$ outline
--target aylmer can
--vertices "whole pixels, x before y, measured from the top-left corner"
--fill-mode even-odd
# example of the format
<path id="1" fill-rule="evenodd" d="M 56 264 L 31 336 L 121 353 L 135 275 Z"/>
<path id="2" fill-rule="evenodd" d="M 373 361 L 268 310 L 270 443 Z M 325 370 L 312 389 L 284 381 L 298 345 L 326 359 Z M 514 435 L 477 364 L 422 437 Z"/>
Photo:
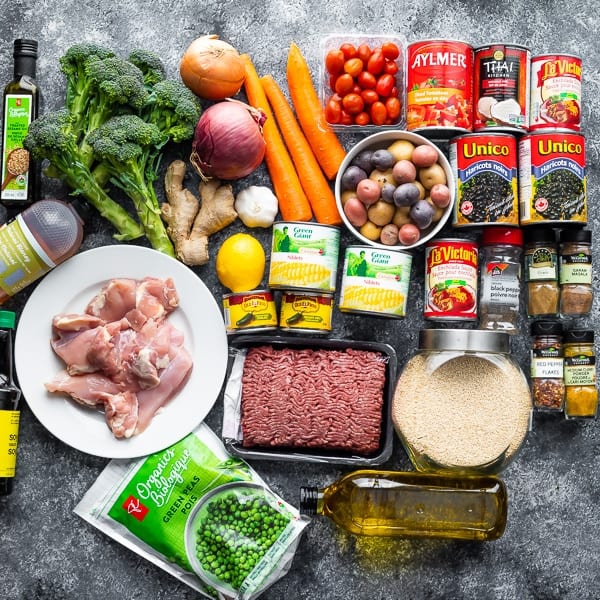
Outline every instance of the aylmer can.
<path id="1" fill-rule="evenodd" d="M 339 303 L 339 308 L 341 312 L 360 313 L 397 318 L 405 317 L 413 255 L 402 251 L 382 249 L 369 246 L 350 246 L 346 248 Z"/>
<path id="2" fill-rule="evenodd" d="M 527 47 L 511 44 L 496 43 L 479 47 L 474 49 L 474 132 L 489 129 L 523 132 L 528 130 L 529 123 L 530 100 L 529 95 L 530 51 Z"/>
<path id="3" fill-rule="evenodd" d="M 407 105 L 407 131 L 417 131 L 425 136 L 440 137 L 446 139 L 462 132 L 472 131 L 473 125 L 473 47 L 464 42 L 451 40 L 426 40 L 409 44 L 407 48 L 407 66 L 406 83 Z"/>
<path id="4" fill-rule="evenodd" d="M 305 292 L 283 292 L 281 297 L 280 320 L 280 329 L 289 332 L 297 332 L 317 334 L 327 334 L 332 328 L 333 294 L 316 294 Z"/>
<path id="5" fill-rule="evenodd" d="M 585 139 L 581 134 L 556 131 L 534 133 L 523 136 L 519 142 L 519 181 L 520 225 L 545 224 L 557 226 L 566 225 L 583 225 L 587 223 L 587 179 L 586 174 Z"/>
<path id="6" fill-rule="evenodd" d="M 458 228 L 464 227 L 499 224 L 507 226 L 519 226 L 518 181 L 518 156 L 516 139 L 512 134 L 497 132 L 470 134 L 451 139 L 449 147 L 449 159 L 456 178 L 456 199 L 453 215 L 453 225 Z"/>
<path id="7" fill-rule="evenodd" d="M 530 95 L 531 106 L 530 125 L 530 131 L 537 131 L 550 128 L 579 132 L 581 127 L 582 62 L 580 57 L 567 54 L 548 54 L 532 57 L 531 62 Z"/>
<path id="8" fill-rule="evenodd" d="M 425 279 L 424 318 L 432 320 L 463 320 L 472 321 L 477 319 L 478 253 L 478 246 L 473 240 L 454 238 L 432 240 L 425 246 Z"/>
<path id="9" fill-rule="evenodd" d="M 340 231 L 337 227 L 309 222 L 278 222 L 273 224 L 272 247 L 269 274 L 269 288 L 311 291 L 333 293 L 336 288 L 336 284 L 340 238 Z"/>
<path id="10" fill-rule="evenodd" d="M 273 295 L 270 290 L 254 290 L 254 291 L 225 294 L 223 297 L 224 319 L 227 334 L 235 334 L 249 332 L 258 332 L 275 330 L 278 324 L 276 307 Z"/>

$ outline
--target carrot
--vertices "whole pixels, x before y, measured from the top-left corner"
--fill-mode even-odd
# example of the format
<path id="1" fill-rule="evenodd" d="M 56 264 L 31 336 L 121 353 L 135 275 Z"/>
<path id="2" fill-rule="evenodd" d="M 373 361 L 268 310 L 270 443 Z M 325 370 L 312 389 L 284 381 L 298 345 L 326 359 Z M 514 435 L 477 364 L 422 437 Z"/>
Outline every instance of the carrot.
<path id="1" fill-rule="evenodd" d="M 263 134 L 266 143 L 265 160 L 273 185 L 275 194 L 278 198 L 279 208 L 284 221 L 310 221 L 313 217 L 311 208 L 291 158 L 279 131 L 251 57 L 247 54 L 241 54 L 245 67 L 245 78 L 244 87 L 249 104 L 263 111 L 266 115 L 266 119 L 263 125 Z"/>
<path id="2" fill-rule="evenodd" d="M 260 80 L 286 145 L 297 170 L 302 185 L 311 206 L 312 212 L 319 223 L 334 225 L 338 225 L 342 222 L 331 187 L 297 121 L 290 105 L 280 87 L 271 75 L 264 75 Z"/>
<path id="3" fill-rule="evenodd" d="M 337 136 L 325 119 L 324 112 L 313 84 L 310 71 L 307 62 L 296 44 L 292 43 L 289 50 L 287 64 L 287 81 L 290 94 L 295 111 L 303 131 L 319 163 L 328 179 L 333 179 L 338 171 L 346 153 Z"/>

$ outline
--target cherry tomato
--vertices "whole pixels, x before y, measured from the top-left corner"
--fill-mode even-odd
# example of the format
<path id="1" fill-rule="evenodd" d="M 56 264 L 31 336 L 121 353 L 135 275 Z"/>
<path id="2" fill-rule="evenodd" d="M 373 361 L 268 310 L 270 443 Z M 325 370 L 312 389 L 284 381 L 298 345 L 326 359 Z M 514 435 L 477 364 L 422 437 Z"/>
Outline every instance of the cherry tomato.
<path id="1" fill-rule="evenodd" d="M 364 64 L 368 64 L 367 63 L 372 53 L 372 51 L 369 45 L 365 43 L 359 45 L 357 49 L 357 53 L 358 57 L 362 60 Z"/>
<path id="2" fill-rule="evenodd" d="M 367 89 L 371 89 L 375 88 L 377 81 L 376 77 L 368 71 L 363 71 L 357 76 L 357 81 L 363 90 Z"/>
<path id="3" fill-rule="evenodd" d="M 371 55 L 368 62 L 367 66 L 367 70 L 374 75 L 378 75 L 382 73 L 385 65 L 385 58 L 382 53 L 380 49 L 375 49 Z"/>
<path id="4" fill-rule="evenodd" d="M 353 119 L 352 115 L 351 115 L 344 110 L 342 110 L 341 117 L 339 123 L 339 124 L 346 125 L 352 125 L 353 123 Z"/>
<path id="5" fill-rule="evenodd" d="M 355 83 L 352 90 L 350 91 L 353 93 L 358 94 L 360 95 L 362 91 L 362 87 L 357 83 Z"/>
<path id="6" fill-rule="evenodd" d="M 392 75 L 395 75 L 398 71 L 399 69 L 397 63 L 392 60 L 386 60 L 385 63 L 383 71 L 384 73 L 388 73 Z"/>
<path id="7" fill-rule="evenodd" d="M 364 111 L 363 111 L 354 116 L 354 123 L 357 125 L 364 126 L 369 124 L 371 120 L 368 112 Z"/>
<path id="8" fill-rule="evenodd" d="M 357 57 L 345 60 L 343 70 L 344 68 L 344 72 L 349 74 L 353 77 L 357 77 L 363 70 L 363 63 L 361 59 Z"/>
<path id="9" fill-rule="evenodd" d="M 352 91 L 354 85 L 354 81 L 351 75 L 345 73 L 338 76 L 335 82 L 334 87 L 335 92 L 342 96 Z"/>
<path id="10" fill-rule="evenodd" d="M 381 50 L 385 58 L 392 60 L 396 60 L 399 56 L 400 52 L 398 46 L 392 42 L 386 42 L 381 45 Z"/>
<path id="11" fill-rule="evenodd" d="M 345 60 L 348 60 L 357 56 L 357 50 L 356 48 L 353 44 L 349 43 L 345 43 L 340 46 L 340 50 L 341 50 L 344 56 Z"/>
<path id="12" fill-rule="evenodd" d="M 399 118 L 401 110 L 401 104 L 399 98 L 390 96 L 385 101 L 385 105 L 387 112 L 388 117 L 393 121 L 395 121 Z"/>
<path id="13" fill-rule="evenodd" d="M 387 117 L 387 110 L 384 103 L 380 101 L 377 101 L 372 104 L 370 108 L 370 113 L 371 119 L 374 125 L 383 125 Z"/>
<path id="14" fill-rule="evenodd" d="M 351 93 L 344 96 L 342 100 L 342 105 L 344 110 L 351 115 L 355 115 L 363 111 L 364 107 L 364 102 L 362 98 L 359 94 Z"/>
<path id="15" fill-rule="evenodd" d="M 390 96 L 395 97 L 399 97 L 399 90 L 397 86 L 395 84 L 389 95 Z"/>
<path id="16" fill-rule="evenodd" d="M 328 123 L 336 124 L 340 122 L 341 118 L 342 108 L 341 101 L 337 100 L 332 97 L 327 103 L 325 110 L 325 116 Z"/>
<path id="17" fill-rule="evenodd" d="M 329 77 L 329 88 L 332 90 L 330 91 L 335 91 L 335 84 L 338 76 L 334 74 L 331 74 Z"/>
<path id="18" fill-rule="evenodd" d="M 335 49 L 329 51 L 326 56 L 325 61 L 325 66 L 328 73 L 334 75 L 342 74 L 344 65 L 345 59 L 344 55 L 342 51 L 338 49 L 336 51 Z"/>
<path id="19" fill-rule="evenodd" d="M 375 90 L 371 89 L 366 89 L 361 92 L 361 96 L 365 104 L 370 105 L 379 100 L 379 96 Z"/>
<path id="20" fill-rule="evenodd" d="M 387 97 L 391 95 L 392 90 L 395 85 L 395 79 L 393 75 L 387 74 L 383 74 L 378 78 L 375 90 L 379 95 L 383 97 Z"/>

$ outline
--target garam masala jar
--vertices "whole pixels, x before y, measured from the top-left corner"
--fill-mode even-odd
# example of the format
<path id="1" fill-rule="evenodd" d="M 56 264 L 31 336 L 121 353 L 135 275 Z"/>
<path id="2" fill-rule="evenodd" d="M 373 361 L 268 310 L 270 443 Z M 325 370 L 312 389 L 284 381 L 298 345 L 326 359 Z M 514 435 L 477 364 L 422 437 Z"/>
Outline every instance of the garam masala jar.
<path id="1" fill-rule="evenodd" d="M 530 428 L 532 405 L 530 389 L 525 375 L 510 354 L 510 334 L 501 331 L 458 329 L 425 329 L 420 331 L 418 351 L 406 364 L 398 380 L 392 402 L 392 418 L 394 426 L 415 468 L 424 472 L 472 474 L 494 474 L 504 469 L 515 456 L 522 445 Z"/>

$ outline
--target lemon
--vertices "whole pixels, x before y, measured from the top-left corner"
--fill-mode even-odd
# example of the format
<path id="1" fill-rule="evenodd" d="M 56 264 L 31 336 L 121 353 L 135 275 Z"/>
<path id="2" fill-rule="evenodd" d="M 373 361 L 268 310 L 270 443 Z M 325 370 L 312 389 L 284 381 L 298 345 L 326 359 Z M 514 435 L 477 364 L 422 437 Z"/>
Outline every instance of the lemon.
<path id="1" fill-rule="evenodd" d="M 250 234 L 238 233 L 231 236 L 224 241 L 218 251 L 216 258 L 216 270 L 218 278 L 222 285 L 229 289 L 234 293 L 253 290 L 261 283 L 264 275 L 266 259 L 264 250 L 260 242 Z"/>

